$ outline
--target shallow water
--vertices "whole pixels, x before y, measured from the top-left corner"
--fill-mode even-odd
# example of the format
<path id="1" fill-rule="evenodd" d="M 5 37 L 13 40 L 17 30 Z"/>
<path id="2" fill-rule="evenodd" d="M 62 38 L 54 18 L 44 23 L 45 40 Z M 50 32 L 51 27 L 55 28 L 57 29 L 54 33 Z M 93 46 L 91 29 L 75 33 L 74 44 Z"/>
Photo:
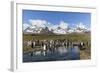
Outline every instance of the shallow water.
<path id="1" fill-rule="evenodd" d="M 24 53 L 23 56 L 23 62 L 35 62 L 48 61 L 54 61 L 67 60 L 79 60 L 80 58 L 79 48 L 76 46 L 72 47 L 66 47 L 68 48 L 64 47 L 59 47 L 53 50 L 54 51 L 47 50 L 45 53 L 45 51 L 41 53 L 42 52 L 33 53 L 32 57 L 30 54 L 31 53 Z"/>

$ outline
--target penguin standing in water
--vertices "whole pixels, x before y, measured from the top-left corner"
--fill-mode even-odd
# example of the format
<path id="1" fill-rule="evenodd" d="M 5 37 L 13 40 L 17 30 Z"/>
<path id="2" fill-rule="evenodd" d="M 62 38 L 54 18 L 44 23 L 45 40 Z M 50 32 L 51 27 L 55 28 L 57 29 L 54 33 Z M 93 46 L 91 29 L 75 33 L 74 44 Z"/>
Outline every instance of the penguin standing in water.
<path id="1" fill-rule="evenodd" d="M 85 49 L 85 45 L 84 42 L 80 42 L 79 47 L 82 51 L 83 50 Z"/>
<path id="2" fill-rule="evenodd" d="M 46 45 L 44 43 L 43 50 L 43 54 L 45 57 L 46 53 Z"/>

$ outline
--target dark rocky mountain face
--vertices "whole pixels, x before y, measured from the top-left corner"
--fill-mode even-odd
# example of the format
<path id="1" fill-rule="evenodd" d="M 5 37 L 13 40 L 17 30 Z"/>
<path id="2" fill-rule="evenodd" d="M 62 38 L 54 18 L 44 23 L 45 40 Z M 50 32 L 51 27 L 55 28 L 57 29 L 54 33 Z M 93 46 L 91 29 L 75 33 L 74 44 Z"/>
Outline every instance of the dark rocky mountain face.
<path id="1" fill-rule="evenodd" d="M 53 32 L 48 29 L 48 27 L 46 27 L 40 31 L 40 34 L 55 34 Z"/>

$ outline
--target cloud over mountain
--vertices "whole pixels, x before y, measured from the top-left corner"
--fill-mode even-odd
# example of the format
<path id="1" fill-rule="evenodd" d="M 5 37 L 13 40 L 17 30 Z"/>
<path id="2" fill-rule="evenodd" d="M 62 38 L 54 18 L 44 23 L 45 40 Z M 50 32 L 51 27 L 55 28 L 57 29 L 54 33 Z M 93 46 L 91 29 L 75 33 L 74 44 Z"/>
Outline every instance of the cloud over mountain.
<path id="1" fill-rule="evenodd" d="M 84 25 L 81 21 L 80 23 L 75 25 L 73 29 L 70 25 L 71 24 L 66 23 L 68 22 L 60 21 L 59 24 L 53 24 L 45 20 L 42 20 L 38 19 L 34 20 L 30 19 L 29 22 L 29 24 L 25 24 L 27 23 L 23 24 L 24 33 L 25 32 L 29 33 L 27 32 L 32 33 L 49 33 L 60 34 L 64 34 L 76 32 L 80 33 L 81 32 L 88 31 L 88 27 L 87 29 L 86 25 Z"/>
<path id="2" fill-rule="evenodd" d="M 65 21 L 61 21 L 59 25 L 59 27 L 61 27 L 63 29 L 67 29 L 69 24 L 64 22 Z"/>
<path id="3" fill-rule="evenodd" d="M 76 28 L 85 29 L 86 29 L 86 26 L 82 23 L 80 22 L 77 26 L 76 24 Z"/>
<path id="4" fill-rule="evenodd" d="M 29 24 L 25 23 L 23 25 L 23 30 L 24 30 L 30 26 Z"/>
<path id="5" fill-rule="evenodd" d="M 47 23 L 47 21 L 43 20 L 38 20 L 40 19 L 35 20 L 31 20 L 33 19 L 29 20 L 30 24 L 34 27 L 38 27 L 45 28 Z"/>

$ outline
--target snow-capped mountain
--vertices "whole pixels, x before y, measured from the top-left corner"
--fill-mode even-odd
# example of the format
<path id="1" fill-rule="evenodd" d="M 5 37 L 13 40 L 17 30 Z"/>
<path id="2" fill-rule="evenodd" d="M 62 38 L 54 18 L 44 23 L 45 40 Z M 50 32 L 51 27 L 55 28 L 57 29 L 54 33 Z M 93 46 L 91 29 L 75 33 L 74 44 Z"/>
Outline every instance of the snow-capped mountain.
<path id="1" fill-rule="evenodd" d="M 89 32 L 90 31 L 86 26 L 81 23 L 80 23 L 76 26 L 75 31 L 75 32 L 80 33 L 85 32 Z"/>
<path id="2" fill-rule="evenodd" d="M 40 30 L 41 32 L 42 28 L 33 28 L 29 27 L 25 29 L 24 32 L 25 33 L 40 33 Z"/>
<path id="3" fill-rule="evenodd" d="M 61 28 L 62 27 L 57 27 L 59 28 L 53 29 L 53 33 L 58 34 L 66 34 L 66 30 Z"/>
<path id="4" fill-rule="evenodd" d="M 25 34 L 26 33 L 37 34 L 64 34 L 75 33 L 73 32 L 78 33 L 83 33 L 91 31 L 90 30 L 86 28 L 86 26 L 81 23 L 80 22 L 77 26 L 76 24 L 76 27 L 73 28 L 69 26 L 70 25 L 62 21 L 61 21 L 59 25 L 55 25 L 49 26 L 50 23 L 49 23 L 45 21 L 35 20 L 36 21 L 31 21 L 32 24 L 23 30 Z"/>

